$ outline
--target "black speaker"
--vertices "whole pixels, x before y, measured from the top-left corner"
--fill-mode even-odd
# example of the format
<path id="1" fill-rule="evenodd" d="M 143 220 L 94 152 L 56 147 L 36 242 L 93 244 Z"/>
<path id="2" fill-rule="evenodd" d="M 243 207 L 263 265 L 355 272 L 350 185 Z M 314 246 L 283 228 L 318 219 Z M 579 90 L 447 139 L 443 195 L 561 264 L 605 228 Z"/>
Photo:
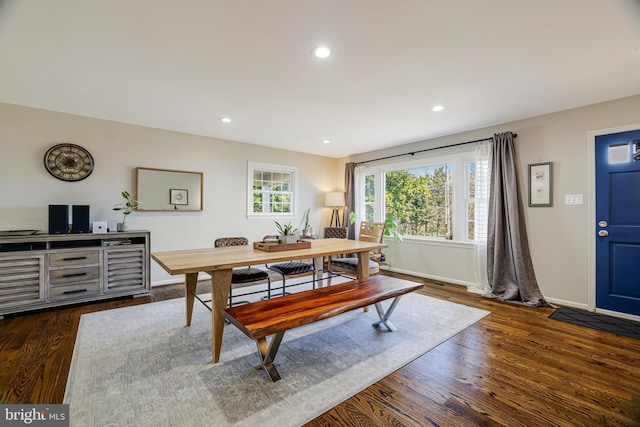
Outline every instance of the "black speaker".
<path id="1" fill-rule="evenodd" d="M 89 205 L 72 205 L 72 233 L 89 233 Z"/>
<path id="2" fill-rule="evenodd" d="M 68 205 L 49 205 L 49 234 L 68 234 L 68 229 L 69 209 Z"/>

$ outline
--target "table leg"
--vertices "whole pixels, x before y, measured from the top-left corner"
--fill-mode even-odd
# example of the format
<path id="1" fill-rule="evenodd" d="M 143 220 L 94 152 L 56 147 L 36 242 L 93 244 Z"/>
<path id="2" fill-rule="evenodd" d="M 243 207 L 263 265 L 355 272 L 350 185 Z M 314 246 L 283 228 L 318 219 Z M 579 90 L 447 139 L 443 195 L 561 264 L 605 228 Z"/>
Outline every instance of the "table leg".
<path id="1" fill-rule="evenodd" d="M 369 250 L 364 252 L 357 252 L 358 262 L 357 277 L 358 279 L 365 278 L 369 276 Z M 369 308 L 370 307 L 366 306 L 362 308 L 364 312 L 368 312 Z"/>
<path id="2" fill-rule="evenodd" d="M 358 261 L 357 279 L 365 278 L 369 276 L 369 250 L 364 252 L 357 252 Z"/>
<path id="3" fill-rule="evenodd" d="M 323 257 L 314 257 L 313 260 L 314 272 L 317 285 L 317 287 L 324 287 L 325 285 L 323 279 L 323 272 L 322 270 L 324 267 L 323 263 L 324 259 Z"/>
<path id="4" fill-rule="evenodd" d="M 212 353 L 213 363 L 218 363 L 220 356 L 221 345 L 224 329 L 224 319 L 221 312 L 227 307 L 231 283 L 232 269 L 208 272 L 212 278 Z"/>
<path id="5" fill-rule="evenodd" d="M 185 275 L 185 290 L 186 312 L 186 326 L 190 326 L 191 322 L 194 303 L 197 281 L 198 273 L 189 273 Z"/>

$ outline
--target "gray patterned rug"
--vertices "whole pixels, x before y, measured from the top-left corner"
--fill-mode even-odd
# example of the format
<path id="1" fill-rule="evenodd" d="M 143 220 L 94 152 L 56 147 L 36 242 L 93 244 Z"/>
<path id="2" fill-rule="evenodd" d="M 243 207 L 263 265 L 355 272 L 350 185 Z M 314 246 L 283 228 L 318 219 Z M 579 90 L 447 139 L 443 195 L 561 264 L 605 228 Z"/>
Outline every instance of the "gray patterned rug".
<path id="1" fill-rule="evenodd" d="M 430 350 L 479 320 L 490 312 L 415 294 L 403 296 L 391 319 L 398 330 L 392 333 L 370 326 L 377 319 L 375 309 L 365 312 L 358 310 L 286 332 L 275 363 L 283 379 L 272 384 L 262 371 L 253 369 L 259 362 L 255 344 L 231 325 L 225 327 L 220 363 L 211 365 L 211 323 L 209 310 L 196 303 L 191 327 L 184 327 L 184 300 L 178 299 L 82 315 L 63 403 L 70 403 L 70 418 L 72 426 L 296 426 L 302 425 Z"/>

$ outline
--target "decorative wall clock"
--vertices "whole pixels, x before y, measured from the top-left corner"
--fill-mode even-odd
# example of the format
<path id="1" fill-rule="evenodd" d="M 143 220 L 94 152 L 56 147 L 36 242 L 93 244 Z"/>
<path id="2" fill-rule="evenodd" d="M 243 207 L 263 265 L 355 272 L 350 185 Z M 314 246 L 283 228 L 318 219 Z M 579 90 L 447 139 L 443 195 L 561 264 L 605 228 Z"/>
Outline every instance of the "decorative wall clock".
<path id="1" fill-rule="evenodd" d="M 79 181 L 84 179 L 92 173 L 94 166 L 94 160 L 90 153 L 82 147 L 74 144 L 62 143 L 52 147 L 45 153 L 44 160 L 45 167 L 50 174 L 56 178 L 65 181 Z"/>

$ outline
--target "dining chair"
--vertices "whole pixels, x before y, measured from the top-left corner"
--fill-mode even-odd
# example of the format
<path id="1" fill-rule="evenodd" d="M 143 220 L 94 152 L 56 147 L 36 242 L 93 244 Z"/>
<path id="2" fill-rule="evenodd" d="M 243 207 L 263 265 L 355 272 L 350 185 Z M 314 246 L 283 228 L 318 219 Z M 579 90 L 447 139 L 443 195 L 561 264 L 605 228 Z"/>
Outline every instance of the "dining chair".
<path id="1" fill-rule="evenodd" d="M 299 277 L 311 274 L 312 276 L 312 288 L 315 289 L 315 283 L 316 279 L 314 266 L 311 264 L 296 260 L 282 263 L 267 265 L 266 267 L 270 270 L 281 275 L 282 279 L 282 295 L 286 295 L 286 278 L 288 277 L 292 278 Z M 280 236 L 274 235 L 267 235 L 263 240 L 278 238 Z"/>
<path id="2" fill-rule="evenodd" d="M 345 227 L 325 227 L 324 230 L 324 238 L 335 238 L 346 239 L 347 237 L 347 230 L 349 230 Z"/>
<path id="3" fill-rule="evenodd" d="M 323 238 L 333 238 L 346 239 L 348 235 L 348 227 L 325 227 L 323 233 Z M 328 280 L 332 275 L 329 269 L 331 256 L 326 256 L 328 257 L 323 257 L 323 273 L 328 273 Z M 337 258 L 343 257 L 345 255 L 338 255 Z"/>
<path id="4" fill-rule="evenodd" d="M 357 276 L 359 262 L 357 257 L 349 257 L 335 258 L 331 257 L 328 261 L 326 269 L 330 272 L 328 285 L 330 281 L 331 276 L 337 273 L 343 273 L 353 277 Z M 359 230 L 358 240 L 363 241 L 381 243 L 384 236 L 385 222 L 380 222 L 362 221 Z M 369 253 L 369 275 L 378 274 L 380 265 L 383 256 L 380 249 Z"/>
<path id="5" fill-rule="evenodd" d="M 247 266 L 248 267 L 235 268 L 232 270 L 231 285 L 231 289 L 229 293 L 229 307 L 247 302 L 249 301 L 243 301 L 233 302 L 233 292 L 234 288 L 244 287 L 256 284 L 267 283 L 267 298 L 271 298 L 271 288 L 270 277 L 268 272 L 258 268 Z M 223 238 L 219 238 L 214 241 L 214 246 L 218 247 L 243 246 L 249 243 L 247 238 L 241 237 L 225 237 Z"/>

